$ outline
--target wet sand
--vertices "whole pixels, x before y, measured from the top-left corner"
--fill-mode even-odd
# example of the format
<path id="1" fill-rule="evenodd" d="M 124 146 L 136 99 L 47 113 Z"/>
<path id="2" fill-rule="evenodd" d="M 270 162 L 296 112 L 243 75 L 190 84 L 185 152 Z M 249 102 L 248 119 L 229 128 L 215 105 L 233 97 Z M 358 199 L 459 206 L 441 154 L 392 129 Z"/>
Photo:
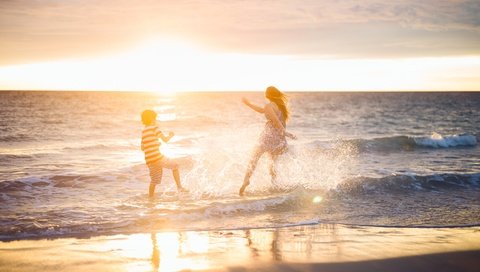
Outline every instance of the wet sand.
<path id="1" fill-rule="evenodd" d="M 123 235 L 102 236 L 87 238 L 65 238 L 45 240 L 25 240 L 5 242 L 0 242 L 0 271 L 173 271 L 177 270 L 282 271 L 477 271 L 480 266 L 480 227 L 456 228 L 389 228 L 355 227 L 339 225 L 321 224 L 283 228 L 211 231 L 164 232 Z"/>

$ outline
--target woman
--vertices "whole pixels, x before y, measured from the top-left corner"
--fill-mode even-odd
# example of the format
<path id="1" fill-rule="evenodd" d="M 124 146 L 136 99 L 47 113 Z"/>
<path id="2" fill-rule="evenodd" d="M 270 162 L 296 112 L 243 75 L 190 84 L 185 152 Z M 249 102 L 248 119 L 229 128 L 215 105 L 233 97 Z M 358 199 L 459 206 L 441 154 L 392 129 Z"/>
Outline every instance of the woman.
<path id="1" fill-rule="evenodd" d="M 262 108 L 251 103 L 246 98 L 242 98 L 242 102 L 258 113 L 264 114 L 267 120 L 265 127 L 260 137 L 259 142 L 250 161 L 247 171 L 244 178 L 243 184 L 239 192 L 240 196 L 243 196 L 245 189 L 249 185 L 251 176 L 260 158 L 264 153 L 268 153 L 271 158 L 270 174 L 273 182 L 277 176 L 274 168 L 275 162 L 277 157 L 286 151 L 287 147 L 286 136 L 293 139 L 297 138 L 294 135 L 286 131 L 286 123 L 289 117 L 289 112 L 287 106 L 288 99 L 285 94 L 279 91 L 276 87 L 270 86 L 265 90 L 265 96 L 270 102 Z"/>

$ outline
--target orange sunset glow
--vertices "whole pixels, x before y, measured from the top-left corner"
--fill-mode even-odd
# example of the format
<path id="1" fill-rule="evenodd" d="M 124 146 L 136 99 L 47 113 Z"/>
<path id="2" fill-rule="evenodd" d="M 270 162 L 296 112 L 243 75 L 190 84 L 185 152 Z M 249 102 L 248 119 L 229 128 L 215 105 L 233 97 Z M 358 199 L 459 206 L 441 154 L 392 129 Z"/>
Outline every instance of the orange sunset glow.
<path id="1" fill-rule="evenodd" d="M 239 271 L 381 271 L 409 272 L 440 271 L 471 272 L 480 268 L 480 0 L 149 0 L 0 0 L 0 272 Z"/>
<path id="2" fill-rule="evenodd" d="M 111 90 L 168 92 L 185 91 L 232 91 L 257 90 L 273 82 L 289 91 L 386 91 L 390 90 L 423 91 L 459 90 L 468 91 L 480 89 L 480 27 L 473 18 L 474 14 L 465 1 L 446 1 L 444 6 L 410 1 L 393 5 L 371 0 L 361 6 L 350 3 L 339 3 L 332 1 L 279 2 L 271 5 L 260 1 L 256 3 L 226 2 L 221 5 L 180 1 L 145 2 L 123 1 L 120 5 L 113 1 L 104 1 L 101 5 L 91 6 L 88 1 L 70 1 L 59 3 L 55 1 L 38 1 L 34 3 L 11 1 L 4 3 L 0 9 L 2 39 L 0 50 L 0 90 Z"/>

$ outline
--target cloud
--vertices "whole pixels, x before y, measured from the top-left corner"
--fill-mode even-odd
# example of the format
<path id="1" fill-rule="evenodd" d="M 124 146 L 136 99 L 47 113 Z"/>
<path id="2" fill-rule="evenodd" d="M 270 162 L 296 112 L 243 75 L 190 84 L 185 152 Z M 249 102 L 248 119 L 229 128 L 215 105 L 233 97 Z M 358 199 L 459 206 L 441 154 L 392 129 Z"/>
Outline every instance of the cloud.
<path id="1" fill-rule="evenodd" d="M 259 1 L 250 5 L 245 4 L 253 1 L 222 1 L 223 5 L 213 5 L 207 9 L 213 11 L 217 14 L 221 13 L 228 14 L 226 24 L 236 25 L 242 28 L 259 29 L 273 29 L 299 27 L 315 27 L 326 24 L 347 24 L 377 22 L 394 22 L 408 27 L 441 30 L 461 29 L 468 30 L 480 30 L 480 2 L 476 0 L 425 0 L 421 1 L 411 0 L 393 0 L 389 1 L 379 0 L 366 0 L 362 1 L 352 0 L 345 0 L 339 1 L 325 0 L 283 1 Z M 202 12 L 202 8 L 196 10 Z"/>
<path id="2" fill-rule="evenodd" d="M 366 4 L 362 5 L 355 5 L 351 7 L 351 15 L 355 18 L 364 18 L 371 21 L 388 21 L 397 22 L 405 26 L 430 30 L 450 30 L 454 29 L 469 30 L 474 30 L 478 31 L 480 28 L 480 20 L 477 18 L 480 11 L 480 2 L 476 1 L 428 0 L 422 1 L 370 1 Z"/>
<path id="3" fill-rule="evenodd" d="M 45 0 L 41 1 L 13 0 L 3 0 L 0 9 L 0 64 L 24 62 L 47 59 L 87 56 L 126 48 L 147 38 L 157 37 L 187 38 L 218 50 L 252 53 L 285 54 L 305 56 L 358 57 L 385 57 L 463 55 L 480 55 L 480 0 L 422 0 L 387 1 L 373 0 L 360 1 L 308 0 L 301 1 L 263 0 L 252 1 L 228 0 L 191 1 L 185 0 L 157 1 L 111 0 L 96 1 L 90 0 Z"/>

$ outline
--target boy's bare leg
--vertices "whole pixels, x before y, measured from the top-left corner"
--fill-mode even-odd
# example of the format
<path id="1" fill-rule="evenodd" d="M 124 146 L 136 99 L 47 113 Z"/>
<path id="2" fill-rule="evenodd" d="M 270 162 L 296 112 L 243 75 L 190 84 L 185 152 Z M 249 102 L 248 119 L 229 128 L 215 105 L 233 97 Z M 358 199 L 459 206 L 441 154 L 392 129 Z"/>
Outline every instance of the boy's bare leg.
<path id="1" fill-rule="evenodd" d="M 153 198 L 155 190 L 156 184 L 152 183 L 150 183 L 149 190 L 149 197 L 152 198 Z"/>
<path id="2" fill-rule="evenodd" d="M 157 184 L 160 184 L 162 178 L 163 170 L 163 169 L 159 168 L 161 169 L 156 169 L 154 173 L 150 173 L 151 177 L 150 175 L 151 180 L 149 188 L 149 197 L 152 198 L 154 197 L 155 188 Z"/>

